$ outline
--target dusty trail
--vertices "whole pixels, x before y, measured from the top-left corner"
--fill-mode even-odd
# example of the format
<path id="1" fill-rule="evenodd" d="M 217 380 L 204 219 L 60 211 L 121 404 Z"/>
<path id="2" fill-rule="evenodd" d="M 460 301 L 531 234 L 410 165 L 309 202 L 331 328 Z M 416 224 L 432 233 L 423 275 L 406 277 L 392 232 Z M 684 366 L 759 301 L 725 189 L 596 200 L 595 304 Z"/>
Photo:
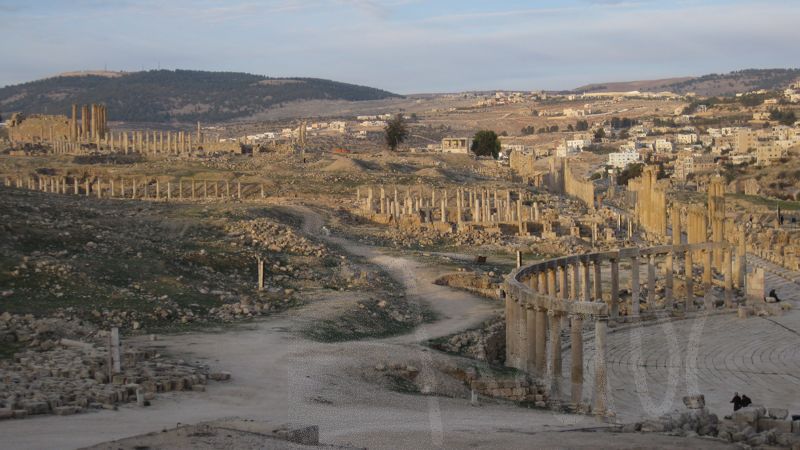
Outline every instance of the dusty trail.
<path id="1" fill-rule="evenodd" d="M 235 416 L 264 420 L 277 425 L 288 421 L 320 425 L 321 441 L 373 448 L 527 448 L 545 446 L 551 448 L 598 448 L 598 434 L 577 430 L 599 426 L 592 418 L 571 416 L 565 417 L 543 411 L 521 409 L 508 403 L 489 403 L 473 408 L 467 400 L 395 393 L 369 382 L 359 374 L 379 363 L 394 361 L 416 363 L 421 369 L 421 376 L 435 376 L 425 370 L 433 358 L 448 358 L 418 344 L 422 340 L 468 328 L 488 317 L 496 307 L 482 298 L 431 283 L 439 274 L 434 268 L 410 259 L 385 255 L 376 249 L 330 235 L 323 238 L 381 267 L 404 285 L 410 300 L 428 302 L 438 315 L 437 321 L 419 327 L 412 333 L 391 338 L 337 343 L 309 342 L 294 331 L 303 310 L 292 311 L 242 327 L 218 333 L 206 332 L 169 336 L 159 343 L 163 350 L 234 373 L 231 382 L 211 384 L 207 392 L 160 395 L 150 408 L 122 407 L 118 412 L 102 411 L 65 417 L 48 416 L 25 420 L 0 422 L 1 448 L 75 448 L 188 423 Z M 660 436 L 604 434 L 605 443 L 616 448 L 640 448 L 644 445 L 668 448 L 729 448 L 713 442 Z M 304 232 L 318 236 L 324 220 L 310 209 L 295 206 L 294 211 L 304 217 Z"/>

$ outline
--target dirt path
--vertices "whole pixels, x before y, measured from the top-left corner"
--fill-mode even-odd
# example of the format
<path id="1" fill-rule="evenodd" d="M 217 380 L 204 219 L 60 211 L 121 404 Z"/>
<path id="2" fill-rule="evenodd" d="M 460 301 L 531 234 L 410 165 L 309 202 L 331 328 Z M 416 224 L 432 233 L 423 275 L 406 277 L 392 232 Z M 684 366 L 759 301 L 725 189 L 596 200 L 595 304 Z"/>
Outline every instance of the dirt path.
<path id="1" fill-rule="evenodd" d="M 337 343 L 309 342 L 294 331 L 301 310 L 271 317 L 247 326 L 218 333 L 208 332 L 169 336 L 158 342 L 164 351 L 234 373 L 231 382 L 211 384 L 206 393 L 184 393 L 159 396 L 150 408 L 124 406 L 118 411 L 102 411 L 65 417 L 48 416 L 24 420 L 0 422 L 3 448 L 73 448 L 162 429 L 179 424 L 236 416 L 268 421 L 277 425 L 288 421 L 320 425 L 321 441 L 377 448 L 458 448 L 480 446 L 528 449 L 532 445 L 579 447 L 597 447 L 598 434 L 570 430 L 597 426 L 593 419 L 522 409 L 506 403 L 491 403 L 472 408 L 467 400 L 391 392 L 365 379 L 364 374 L 377 364 L 397 361 L 414 364 L 421 369 L 420 376 L 434 384 L 436 374 L 431 372 L 432 361 L 450 358 L 418 345 L 420 341 L 470 327 L 492 314 L 493 304 L 467 293 L 432 284 L 438 273 L 434 268 L 410 259 L 386 255 L 371 247 L 332 236 L 326 238 L 351 253 L 380 266 L 404 285 L 409 299 L 429 303 L 439 316 L 437 321 L 419 327 L 412 333 L 391 338 Z M 712 448 L 707 441 L 680 440 L 675 438 L 628 435 L 623 439 L 603 433 L 610 447 L 631 448 L 658 442 L 672 448 Z M 294 210 L 305 218 L 304 231 L 318 236 L 323 223 L 321 217 L 309 209 L 298 207 Z"/>

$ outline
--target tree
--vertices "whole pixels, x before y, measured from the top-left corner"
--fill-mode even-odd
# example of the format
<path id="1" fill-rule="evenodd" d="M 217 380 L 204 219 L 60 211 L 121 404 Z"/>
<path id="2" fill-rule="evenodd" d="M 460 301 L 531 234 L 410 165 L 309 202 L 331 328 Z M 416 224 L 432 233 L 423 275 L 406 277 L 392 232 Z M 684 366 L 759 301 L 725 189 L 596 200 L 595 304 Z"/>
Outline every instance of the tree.
<path id="1" fill-rule="evenodd" d="M 408 135 L 408 130 L 404 119 L 401 114 L 397 114 L 395 117 L 389 120 L 385 128 L 385 136 L 387 144 L 392 151 L 395 151 L 400 144 L 405 141 Z"/>
<path id="2" fill-rule="evenodd" d="M 625 169 L 620 172 L 617 178 L 617 185 L 627 185 L 628 180 L 641 176 L 645 164 L 639 163 L 634 163 L 628 165 Z"/>
<path id="3" fill-rule="evenodd" d="M 524 136 L 531 135 L 535 133 L 535 128 L 531 125 L 524 127 L 521 130 L 521 134 Z"/>
<path id="4" fill-rule="evenodd" d="M 600 141 L 604 138 L 606 137 L 605 131 L 602 127 L 600 128 L 599 128 L 595 131 L 594 136 L 595 141 Z"/>
<path id="5" fill-rule="evenodd" d="M 498 158 L 501 148 L 501 144 L 497 134 L 493 131 L 489 130 L 481 130 L 474 135 L 471 150 L 477 156 L 491 156 L 495 159 Z"/>
<path id="6" fill-rule="evenodd" d="M 586 131 L 589 129 L 589 125 L 588 121 L 584 120 L 580 120 L 576 122 L 575 129 L 578 131 Z"/>

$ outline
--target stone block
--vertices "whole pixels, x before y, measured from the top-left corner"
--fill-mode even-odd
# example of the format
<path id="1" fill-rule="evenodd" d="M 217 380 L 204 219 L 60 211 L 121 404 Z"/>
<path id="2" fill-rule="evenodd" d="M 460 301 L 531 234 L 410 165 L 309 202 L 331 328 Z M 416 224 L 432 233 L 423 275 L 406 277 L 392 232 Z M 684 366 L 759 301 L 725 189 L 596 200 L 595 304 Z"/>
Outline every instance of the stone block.
<path id="1" fill-rule="evenodd" d="M 750 308 L 749 308 L 745 306 L 739 306 L 737 311 L 738 315 L 738 318 L 742 319 L 746 319 L 750 314 Z"/>
<path id="2" fill-rule="evenodd" d="M 792 432 L 796 434 L 800 434 L 800 420 L 796 420 L 792 421 Z"/>
<path id="3" fill-rule="evenodd" d="M 313 426 L 307 426 L 287 424 L 273 431 L 273 432 L 277 437 L 295 443 L 303 445 L 319 445 L 319 427 L 315 425 Z"/>
<path id="4" fill-rule="evenodd" d="M 54 414 L 62 416 L 67 415 L 71 415 L 77 413 L 79 410 L 79 408 L 74 406 L 61 406 L 54 408 Z"/>
<path id="5" fill-rule="evenodd" d="M 687 408 L 692 409 L 701 409 L 705 407 L 705 402 L 704 395 L 699 395 L 683 396 L 683 402 Z"/>
<path id="6" fill-rule="evenodd" d="M 764 431 L 775 430 L 782 433 L 792 433 L 792 422 L 785 420 L 766 418 L 759 418 L 757 424 L 757 431 L 761 432 Z"/>
<path id="7" fill-rule="evenodd" d="M 204 392 L 206 391 L 206 387 L 205 385 L 195 384 L 196 385 L 192 385 L 192 391 L 199 392 Z"/>
<path id="8" fill-rule="evenodd" d="M 636 432 L 642 429 L 642 424 L 640 423 L 629 423 L 627 424 L 623 424 L 621 431 L 624 433 L 631 433 Z"/>
<path id="9" fill-rule="evenodd" d="M 232 375 L 228 372 L 215 372 L 209 374 L 209 378 L 212 380 L 217 381 L 225 381 L 230 379 Z"/>
<path id="10" fill-rule="evenodd" d="M 780 408 L 769 408 L 768 407 L 767 412 L 768 417 L 775 419 L 785 419 L 788 415 L 788 410 Z"/>
<path id="11" fill-rule="evenodd" d="M 19 419 L 24 418 L 28 416 L 28 411 L 25 409 L 16 409 L 18 410 L 13 410 L 13 416 L 14 418 Z"/>
<path id="12" fill-rule="evenodd" d="M 662 432 L 666 431 L 665 425 L 661 421 L 653 420 L 647 420 L 641 424 L 641 432 Z"/>
<path id="13" fill-rule="evenodd" d="M 739 426 L 748 425 L 755 426 L 759 416 L 758 412 L 755 408 L 749 407 L 740 410 L 733 413 L 732 420 Z"/>
<path id="14" fill-rule="evenodd" d="M 28 413 L 32 415 L 35 414 L 47 414 L 50 409 L 48 403 L 43 401 L 27 401 L 23 403 L 23 406 Z"/>
<path id="15" fill-rule="evenodd" d="M 0 420 L 9 419 L 13 418 L 13 410 L 9 408 L 0 408 Z"/>

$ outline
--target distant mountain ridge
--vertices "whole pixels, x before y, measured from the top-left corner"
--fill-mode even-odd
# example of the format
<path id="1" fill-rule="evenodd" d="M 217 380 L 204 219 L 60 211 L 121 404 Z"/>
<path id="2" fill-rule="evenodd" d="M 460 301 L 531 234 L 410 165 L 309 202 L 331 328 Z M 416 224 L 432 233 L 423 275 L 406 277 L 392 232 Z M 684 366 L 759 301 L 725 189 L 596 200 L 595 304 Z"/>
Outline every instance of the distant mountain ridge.
<path id="1" fill-rule="evenodd" d="M 70 72 L 53 77 L 16 85 L 0 88 L 0 114 L 11 112 L 65 114 L 70 110 L 71 104 L 103 103 L 108 106 L 109 120 L 140 122 L 192 122 L 196 121 L 217 122 L 244 118 L 286 103 L 305 100 L 345 100 L 352 101 L 375 100 L 401 96 L 381 89 L 315 78 L 274 78 L 244 73 L 183 70 L 152 70 L 140 72 Z"/>
<path id="2" fill-rule="evenodd" d="M 625 92 L 630 91 L 653 92 L 668 91 L 681 94 L 693 92 L 702 96 L 726 96 L 741 92 L 763 89 L 772 90 L 784 88 L 800 78 L 800 69 L 746 69 L 725 74 L 710 74 L 698 77 L 685 77 L 656 80 L 645 80 L 625 82 L 596 83 L 587 85 L 574 89 L 573 92 L 587 93 L 592 92 Z"/>

